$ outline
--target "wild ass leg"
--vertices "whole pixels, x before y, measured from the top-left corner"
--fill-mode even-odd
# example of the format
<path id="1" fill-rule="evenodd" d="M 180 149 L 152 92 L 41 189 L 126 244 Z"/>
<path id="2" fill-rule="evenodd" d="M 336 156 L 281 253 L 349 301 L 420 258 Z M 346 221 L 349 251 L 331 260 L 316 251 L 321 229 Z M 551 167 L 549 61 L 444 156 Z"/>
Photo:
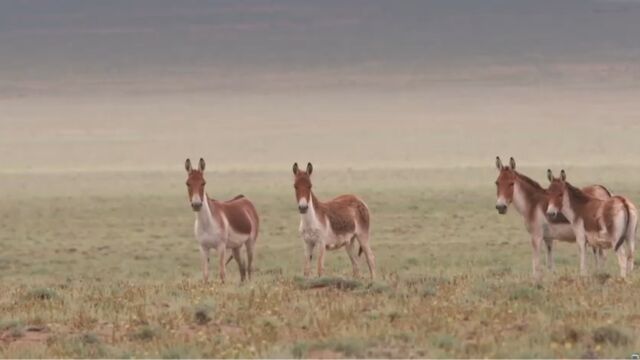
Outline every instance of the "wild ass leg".
<path id="1" fill-rule="evenodd" d="M 594 257 L 596 272 L 599 272 L 602 268 L 604 264 L 602 260 L 602 249 L 599 248 L 594 246 L 592 249 L 594 256 Z"/>
<path id="2" fill-rule="evenodd" d="M 201 246 L 200 250 L 201 256 L 201 262 L 203 277 L 204 283 L 208 282 L 209 274 L 209 249 L 204 247 L 205 246 Z"/>
<path id="3" fill-rule="evenodd" d="M 630 213 L 631 218 L 629 220 L 626 231 L 626 237 L 625 242 L 628 247 L 627 252 L 628 250 L 627 273 L 629 273 L 634 269 L 635 254 L 635 247 L 637 227 L 638 218 L 635 210 Z"/>
<path id="4" fill-rule="evenodd" d="M 549 271 L 554 271 L 555 267 L 553 255 L 553 239 L 547 238 L 544 239 L 544 240 L 546 247 L 546 261 L 547 267 Z"/>
<path id="5" fill-rule="evenodd" d="M 324 267 L 324 258 L 326 251 L 326 246 L 324 243 L 320 243 L 318 247 L 318 256 L 317 267 L 318 277 L 320 277 L 323 275 Z"/>
<path id="6" fill-rule="evenodd" d="M 607 253 L 601 248 L 597 248 L 597 252 L 594 248 L 594 253 L 596 256 L 596 267 L 597 265 L 599 271 L 604 270 L 605 264 L 606 266 Z"/>
<path id="7" fill-rule="evenodd" d="M 580 266 L 580 276 L 588 276 L 586 264 L 586 236 L 583 229 L 578 230 L 574 231 L 576 238 L 576 242 L 578 246 L 579 250 Z"/>
<path id="8" fill-rule="evenodd" d="M 624 278 L 626 277 L 627 269 L 627 264 L 628 260 L 626 252 L 625 246 L 621 246 L 616 252 L 618 259 L 621 277 Z"/>
<path id="9" fill-rule="evenodd" d="M 627 273 L 629 273 L 633 270 L 634 266 L 635 252 L 635 239 L 627 239 L 626 242 L 628 244 L 627 253 Z"/>
<path id="10" fill-rule="evenodd" d="M 246 275 L 245 268 L 242 259 L 240 249 L 241 251 L 241 247 L 238 247 L 231 250 L 234 258 L 238 264 L 241 277 L 241 282 L 245 281 Z"/>
<path id="11" fill-rule="evenodd" d="M 221 282 L 224 283 L 225 281 L 225 271 L 226 273 L 225 266 L 226 262 L 225 260 L 226 248 L 225 244 L 223 244 L 219 246 L 217 250 L 219 254 L 219 274 Z"/>
<path id="12" fill-rule="evenodd" d="M 372 280 L 375 278 L 375 257 L 371 248 L 369 244 L 369 233 L 361 233 L 357 235 L 357 237 L 360 246 L 365 254 L 370 273 L 370 276 Z"/>
<path id="13" fill-rule="evenodd" d="M 533 277 L 537 282 L 541 277 L 539 268 L 540 258 L 540 249 L 543 241 L 542 237 L 537 235 L 533 235 L 531 239 L 532 247 L 532 261 Z"/>
<path id="14" fill-rule="evenodd" d="M 255 241 L 255 239 L 251 239 L 245 244 L 247 255 L 247 267 L 248 279 L 251 280 L 252 271 L 253 267 L 253 253 Z"/>
<path id="15" fill-rule="evenodd" d="M 313 255 L 315 244 L 305 242 L 305 246 L 304 265 L 304 276 L 307 277 L 310 275 L 311 269 L 311 263 Z"/>
<path id="16" fill-rule="evenodd" d="M 352 264 L 353 276 L 357 278 L 358 276 L 359 278 L 359 270 L 357 260 L 357 256 L 355 252 L 355 246 L 356 242 L 355 235 L 347 244 L 345 247 L 347 253 L 349 257 Z"/>

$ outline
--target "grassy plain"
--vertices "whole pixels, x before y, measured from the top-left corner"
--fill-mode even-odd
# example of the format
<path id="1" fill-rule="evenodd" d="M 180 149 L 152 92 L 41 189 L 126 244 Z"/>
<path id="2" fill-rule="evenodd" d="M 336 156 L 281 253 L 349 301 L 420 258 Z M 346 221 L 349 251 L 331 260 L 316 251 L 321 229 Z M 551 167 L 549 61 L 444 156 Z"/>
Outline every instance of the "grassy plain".
<path id="1" fill-rule="evenodd" d="M 209 172 L 208 194 L 225 199 L 241 192 L 253 199 L 263 219 L 262 233 L 259 239 L 254 281 L 240 285 L 237 268 L 231 262 L 227 283 L 202 284 L 197 246 L 192 234 L 193 215 L 186 201 L 183 173 L 142 171 L 2 174 L 0 211 L 0 357 L 512 357 L 627 357 L 640 348 L 640 307 L 635 295 L 640 289 L 637 273 L 627 283 L 617 279 L 614 256 L 608 255 L 606 273 L 579 278 L 575 245 L 557 244 L 557 272 L 546 273 L 540 287 L 530 279 L 530 245 L 519 218 L 513 211 L 502 217 L 493 210 L 495 173 L 490 158 L 486 168 L 326 170 L 316 164 L 314 191 L 323 199 L 345 192 L 357 192 L 369 203 L 373 216 L 373 246 L 380 276 L 373 284 L 365 279 L 351 281 L 349 260 L 343 250 L 328 254 L 326 279 L 301 280 L 302 245 L 297 236 L 298 215 L 295 208 L 289 168 L 279 172 Z M 614 191 L 639 199 L 640 168 L 569 168 L 569 175 L 578 184 L 588 180 L 606 183 Z M 523 168 L 535 178 L 543 180 L 544 168 Z M 362 257 L 360 267 L 366 275 L 366 263 Z"/>

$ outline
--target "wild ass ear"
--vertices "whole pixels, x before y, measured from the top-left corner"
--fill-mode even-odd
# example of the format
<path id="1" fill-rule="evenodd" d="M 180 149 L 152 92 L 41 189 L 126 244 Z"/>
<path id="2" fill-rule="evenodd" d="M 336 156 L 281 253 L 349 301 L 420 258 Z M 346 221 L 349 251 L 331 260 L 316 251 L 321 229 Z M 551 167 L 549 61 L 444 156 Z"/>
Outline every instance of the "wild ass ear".
<path id="1" fill-rule="evenodd" d="M 185 162 L 185 169 L 188 173 L 192 171 L 192 167 L 191 162 L 189 158 L 187 158 Z"/>
<path id="2" fill-rule="evenodd" d="M 564 169 L 562 169 L 561 172 L 561 179 L 562 181 L 566 181 L 566 173 Z"/>
<path id="3" fill-rule="evenodd" d="M 205 170 L 206 164 L 204 159 L 202 158 L 200 158 L 198 166 L 199 166 L 199 169 L 202 173 Z"/>
<path id="4" fill-rule="evenodd" d="M 296 161 L 293 165 L 293 166 L 292 170 L 294 175 L 297 175 L 299 171 L 299 167 Z"/>
<path id="5" fill-rule="evenodd" d="M 551 169 L 548 169 L 547 172 L 547 177 L 550 183 L 551 182 L 554 180 L 553 174 Z"/>
<path id="6" fill-rule="evenodd" d="M 499 156 L 496 156 L 496 167 L 498 170 L 502 170 L 503 166 L 502 162 Z"/>
<path id="7" fill-rule="evenodd" d="M 313 170 L 313 167 L 311 163 L 309 162 L 308 162 L 306 171 L 308 175 L 311 175 Z"/>
<path id="8" fill-rule="evenodd" d="M 516 168 L 516 163 L 514 158 L 512 156 L 510 159 L 510 166 L 512 170 L 515 170 Z"/>

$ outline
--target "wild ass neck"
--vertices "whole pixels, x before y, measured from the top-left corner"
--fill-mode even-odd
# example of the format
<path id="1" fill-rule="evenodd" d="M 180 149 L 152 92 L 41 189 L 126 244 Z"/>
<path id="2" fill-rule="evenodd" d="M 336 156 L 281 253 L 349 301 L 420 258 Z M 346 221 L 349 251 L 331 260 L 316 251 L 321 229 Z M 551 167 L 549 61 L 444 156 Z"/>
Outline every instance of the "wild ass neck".
<path id="1" fill-rule="evenodd" d="M 207 194 L 205 194 L 203 201 L 203 205 L 201 209 L 196 212 L 196 220 L 198 229 L 205 233 L 209 233 L 218 232 L 220 227 L 218 223 L 214 220 L 213 213 L 213 209 L 210 205 L 210 202 Z"/>
<path id="2" fill-rule="evenodd" d="M 318 200 L 312 192 L 310 193 L 309 200 L 308 208 L 307 213 L 301 214 L 301 221 L 302 227 L 307 228 L 318 228 L 320 224 L 318 217 L 317 208 Z"/>
<path id="3" fill-rule="evenodd" d="M 571 192 L 570 186 L 567 186 L 564 191 L 562 202 L 562 214 L 572 223 L 576 222 L 577 218 L 573 206 L 578 200 L 575 195 L 575 190 Z M 581 197 L 580 201 L 584 200 Z"/>
<path id="4" fill-rule="evenodd" d="M 530 206 L 533 204 L 529 204 L 524 193 L 523 184 L 519 181 L 514 182 L 513 197 L 513 204 L 517 211 L 522 215 L 528 215 L 530 212 Z"/>

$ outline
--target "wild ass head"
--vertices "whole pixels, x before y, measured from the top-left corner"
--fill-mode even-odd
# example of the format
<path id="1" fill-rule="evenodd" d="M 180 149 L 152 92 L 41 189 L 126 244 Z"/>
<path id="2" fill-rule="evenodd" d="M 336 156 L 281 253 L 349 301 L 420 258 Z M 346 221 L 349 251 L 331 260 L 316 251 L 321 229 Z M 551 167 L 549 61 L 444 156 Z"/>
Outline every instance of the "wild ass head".
<path id="1" fill-rule="evenodd" d="M 556 179 L 553 174 L 551 169 L 547 169 L 547 175 L 549 182 L 550 180 L 550 185 L 547 191 L 549 200 L 548 205 L 546 212 L 550 218 L 555 218 L 562 211 L 563 205 L 563 201 L 565 194 L 567 185 L 566 180 L 566 176 L 565 169 L 561 170 L 560 177 Z"/>
<path id="2" fill-rule="evenodd" d="M 310 161 L 307 165 L 306 171 L 301 171 L 299 168 L 297 163 L 294 163 L 293 168 L 295 193 L 299 211 L 301 214 L 305 214 L 309 208 L 311 193 L 312 184 L 310 179 L 313 169 L 312 163 L 311 165 Z"/>
<path id="3" fill-rule="evenodd" d="M 187 159 L 185 163 L 185 169 L 188 174 L 186 184 L 188 192 L 188 196 L 191 206 L 194 211 L 199 211 L 202 207 L 203 203 L 206 199 L 204 190 L 206 183 L 203 175 L 206 163 L 203 158 L 200 158 L 197 170 L 192 168 L 190 159 Z"/>
<path id="4" fill-rule="evenodd" d="M 499 214 L 507 214 L 508 206 L 512 203 L 514 194 L 514 187 L 516 179 L 515 169 L 516 165 L 514 158 L 512 156 L 508 166 L 503 165 L 500 157 L 496 157 L 496 167 L 499 172 L 498 178 L 496 180 L 497 194 L 496 209 Z"/>

